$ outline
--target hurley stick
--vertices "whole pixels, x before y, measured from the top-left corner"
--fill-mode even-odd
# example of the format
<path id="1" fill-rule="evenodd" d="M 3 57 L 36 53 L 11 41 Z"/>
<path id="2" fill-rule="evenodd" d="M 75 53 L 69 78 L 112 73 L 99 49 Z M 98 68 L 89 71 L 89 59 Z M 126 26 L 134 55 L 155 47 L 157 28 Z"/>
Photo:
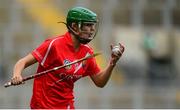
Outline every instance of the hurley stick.
<path id="1" fill-rule="evenodd" d="M 73 62 L 71 62 L 67 64 L 55 67 L 51 69 L 44 71 L 31 75 L 24 78 L 23 78 L 22 82 L 26 82 L 25 81 L 39 77 L 53 71 L 55 71 L 62 68 L 72 65 L 76 63 L 81 62 L 88 59 L 96 56 L 102 54 L 100 53 L 94 53 L 96 54 L 86 56 Z M 10 81 L 6 83 L 5 82 L 4 87 L 8 87 L 14 85 L 14 83 L 13 85 L 11 81 Z"/>

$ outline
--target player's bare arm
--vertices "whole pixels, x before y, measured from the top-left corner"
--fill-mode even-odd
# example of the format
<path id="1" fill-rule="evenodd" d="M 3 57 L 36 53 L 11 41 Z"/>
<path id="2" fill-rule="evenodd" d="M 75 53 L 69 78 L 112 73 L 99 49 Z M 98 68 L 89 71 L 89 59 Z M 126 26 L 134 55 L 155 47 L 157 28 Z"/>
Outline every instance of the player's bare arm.
<path id="1" fill-rule="evenodd" d="M 103 70 L 98 73 L 98 74 L 91 76 L 91 78 L 97 87 L 101 87 L 101 88 L 105 86 L 109 79 L 111 75 L 112 71 L 120 57 L 121 57 L 124 51 L 124 46 L 122 46 L 119 42 L 119 44 L 118 48 L 116 45 L 115 47 L 119 49 L 112 48 L 114 47 L 112 44 L 111 47 L 111 53 L 112 51 L 111 56 L 111 58 L 109 63 L 107 67 Z"/>
<path id="2" fill-rule="evenodd" d="M 37 62 L 36 59 L 31 55 L 33 54 L 28 54 L 28 55 L 19 60 L 15 65 L 13 71 L 13 76 L 11 80 L 11 82 L 15 85 L 22 83 L 22 79 L 23 79 L 21 75 L 23 70 L 27 67 Z"/>

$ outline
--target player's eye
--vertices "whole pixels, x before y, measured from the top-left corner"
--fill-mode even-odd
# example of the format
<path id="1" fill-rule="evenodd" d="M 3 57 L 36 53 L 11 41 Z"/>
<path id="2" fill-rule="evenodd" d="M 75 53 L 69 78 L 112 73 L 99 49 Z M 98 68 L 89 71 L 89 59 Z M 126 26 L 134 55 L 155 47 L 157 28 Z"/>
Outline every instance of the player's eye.
<path id="1" fill-rule="evenodd" d="M 96 24 L 94 23 L 83 23 L 84 26 L 94 26 Z"/>

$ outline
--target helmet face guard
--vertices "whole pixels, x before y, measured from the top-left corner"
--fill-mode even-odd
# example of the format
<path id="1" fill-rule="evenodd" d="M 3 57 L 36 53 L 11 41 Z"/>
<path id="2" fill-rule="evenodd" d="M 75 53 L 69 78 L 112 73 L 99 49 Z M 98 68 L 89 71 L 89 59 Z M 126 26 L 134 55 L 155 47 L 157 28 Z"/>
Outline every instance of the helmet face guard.
<path id="1" fill-rule="evenodd" d="M 74 35 L 79 42 L 83 44 L 87 44 L 88 43 L 92 40 L 93 40 L 96 35 L 98 28 L 98 23 L 88 22 L 84 22 L 82 23 L 78 23 L 78 33 L 73 29 L 69 26 L 68 27 L 69 31 L 74 34 Z M 92 30 L 90 29 L 93 28 Z M 88 26 L 88 30 L 87 28 Z"/>
<path id="2" fill-rule="evenodd" d="M 80 43 L 85 44 L 89 43 L 93 38 L 94 40 L 94 36 L 95 37 L 98 30 L 98 24 L 97 15 L 95 13 L 88 9 L 80 7 L 76 7 L 72 9 L 68 12 L 68 13 L 66 21 L 67 21 L 67 27 L 69 31 L 73 34 Z M 75 31 L 72 27 L 72 23 L 73 23 L 77 24 L 78 30 L 78 32 Z M 91 31 L 87 29 L 87 27 L 92 28 L 92 30 Z"/>

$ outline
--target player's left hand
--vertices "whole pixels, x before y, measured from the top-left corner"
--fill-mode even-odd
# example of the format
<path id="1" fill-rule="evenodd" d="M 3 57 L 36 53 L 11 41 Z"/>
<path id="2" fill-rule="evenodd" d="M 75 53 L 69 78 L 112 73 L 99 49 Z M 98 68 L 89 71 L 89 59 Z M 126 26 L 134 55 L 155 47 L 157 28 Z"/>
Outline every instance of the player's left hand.
<path id="1" fill-rule="evenodd" d="M 112 45 L 110 46 L 111 50 L 111 59 L 110 64 L 112 65 L 116 65 L 117 61 L 119 60 L 123 53 L 125 49 L 125 48 L 120 42 L 119 45 L 116 46 Z"/>

